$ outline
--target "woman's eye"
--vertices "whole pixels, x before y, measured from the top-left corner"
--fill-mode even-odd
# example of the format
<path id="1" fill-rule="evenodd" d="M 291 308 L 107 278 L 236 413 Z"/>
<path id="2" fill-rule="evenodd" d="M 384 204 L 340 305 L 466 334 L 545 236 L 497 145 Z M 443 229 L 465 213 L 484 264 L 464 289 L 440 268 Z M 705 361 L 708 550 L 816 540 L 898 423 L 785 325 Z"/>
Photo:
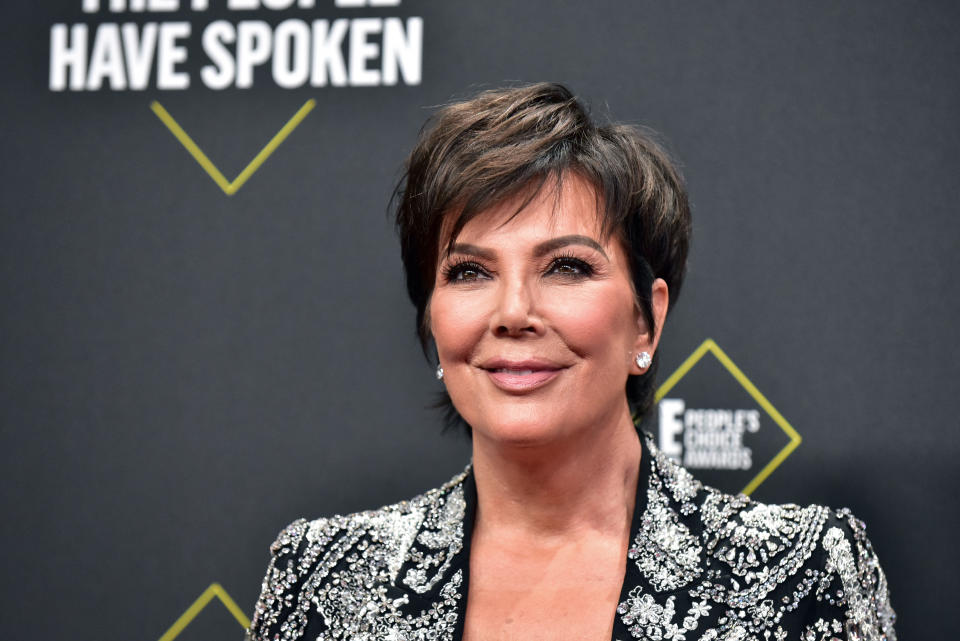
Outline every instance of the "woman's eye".
<path id="1" fill-rule="evenodd" d="M 573 258 L 558 258 L 550 265 L 549 273 L 559 274 L 565 276 L 586 276 L 591 274 L 592 270 L 588 264 L 581 260 Z"/>
<path id="2" fill-rule="evenodd" d="M 474 280 L 478 278 L 480 274 L 477 270 L 470 268 L 464 268 L 457 271 L 456 276 L 456 280 Z"/>
<path id="3" fill-rule="evenodd" d="M 452 282 L 469 282 L 478 280 L 484 276 L 483 269 L 478 265 L 474 263 L 462 263 L 449 266 L 445 271 L 447 281 Z"/>

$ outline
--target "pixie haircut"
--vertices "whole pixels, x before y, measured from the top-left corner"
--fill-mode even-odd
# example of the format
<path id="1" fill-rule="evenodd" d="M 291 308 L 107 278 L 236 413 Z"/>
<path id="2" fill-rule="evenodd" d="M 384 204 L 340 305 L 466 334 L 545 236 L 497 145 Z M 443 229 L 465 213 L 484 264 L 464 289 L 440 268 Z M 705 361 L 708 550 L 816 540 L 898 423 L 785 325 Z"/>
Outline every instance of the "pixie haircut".
<path id="1" fill-rule="evenodd" d="M 472 98 L 443 106 L 427 122 L 405 164 L 405 171 L 392 200 L 400 242 L 408 293 L 417 311 L 417 330 L 424 353 L 431 361 L 429 305 L 441 251 L 448 251 L 465 225 L 476 215 L 513 197 L 522 199 L 518 212 L 546 187 L 558 190 L 565 176 L 574 174 L 586 180 L 594 189 L 601 232 L 605 240 L 613 236 L 620 240 L 627 255 L 638 309 L 651 329 L 655 327 L 650 295 L 653 281 L 660 277 L 668 284 L 670 308 L 676 302 L 684 277 L 691 230 L 688 199 L 681 174 L 650 131 L 638 127 L 614 123 L 595 124 L 581 102 L 564 86 L 552 82 L 485 91 Z M 652 407 L 657 357 L 652 365 L 643 375 L 628 377 L 625 394 L 638 420 Z M 464 424 L 445 392 L 438 406 L 446 409 L 448 426 Z M 446 248 L 441 248 L 441 233 L 450 230 Z"/>

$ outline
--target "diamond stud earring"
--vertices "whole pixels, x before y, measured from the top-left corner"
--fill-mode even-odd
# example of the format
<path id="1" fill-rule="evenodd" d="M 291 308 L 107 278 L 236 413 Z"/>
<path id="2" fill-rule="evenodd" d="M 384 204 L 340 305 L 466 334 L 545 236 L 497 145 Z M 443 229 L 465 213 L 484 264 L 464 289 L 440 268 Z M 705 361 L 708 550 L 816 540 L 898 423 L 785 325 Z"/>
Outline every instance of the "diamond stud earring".
<path id="1" fill-rule="evenodd" d="M 438 365 L 436 369 L 436 376 L 437 380 L 443 380 L 444 372 L 442 366 Z"/>
<path id="2" fill-rule="evenodd" d="M 646 369 L 652 362 L 652 357 L 648 352 L 644 351 L 637 354 L 635 358 L 635 362 L 637 366 L 641 369 Z"/>

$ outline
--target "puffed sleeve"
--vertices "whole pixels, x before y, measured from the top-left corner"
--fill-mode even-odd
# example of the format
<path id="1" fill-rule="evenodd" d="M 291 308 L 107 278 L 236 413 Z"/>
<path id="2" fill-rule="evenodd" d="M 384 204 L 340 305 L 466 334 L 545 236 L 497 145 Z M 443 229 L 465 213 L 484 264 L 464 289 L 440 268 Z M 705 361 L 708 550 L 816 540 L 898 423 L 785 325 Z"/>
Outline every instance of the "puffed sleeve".
<path id="1" fill-rule="evenodd" d="M 821 546 L 818 556 L 822 562 L 819 580 L 815 592 L 816 604 L 800 638 L 804 640 L 896 641 L 895 614 L 891 606 L 887 581 L 871 543 L 867 537 L 865 524 L 846 509 L 837 510 L 827 521 L 822 531 Z"/>
<path id="2" fill-rule="evenodd" d="M 254 614 L 245 637 L 247 641 L 271 641 L 290 637 L 283 634 L 284 625 L 292 612 L 304 578 L 303 573 L 298 571 L 297 562 L 308 525 L 307 520 L 301 519 L 292 523 L 281 531 L 274 543 L 270 546 L 271 558 L 264 577 L 260 596 L 254 610 Z"/>

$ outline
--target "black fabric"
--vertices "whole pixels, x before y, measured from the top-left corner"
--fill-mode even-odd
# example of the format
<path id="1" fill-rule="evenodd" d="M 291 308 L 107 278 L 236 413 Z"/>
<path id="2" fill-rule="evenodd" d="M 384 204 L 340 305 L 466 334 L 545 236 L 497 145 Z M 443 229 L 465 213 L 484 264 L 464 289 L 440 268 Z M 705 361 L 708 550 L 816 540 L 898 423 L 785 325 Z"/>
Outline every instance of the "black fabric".
<path id="1" fill-rule="evenodd" d="M 648 436 L 641 437 L 642 455 L 623 582 L 613 622 L 613 639 L 777 641 L 838 639 L 874 641 L 896 640 L 886 581 L 861 522 L 845 510 L 835 511 L 821 506 L 767 505 L 707 488 L 657 450 Z M 477 511 L 477 489 L 471 469 L 459 478 L 412 500 L 369 512 L 291 524 L 279 537 L 250 632 L 251 639 L 325 639 L 345 636 L 411 641 L 422 639 L 462 640 L 469 589 L 470 544 Z M 428 635 L 429 625 L 406 631 L 404 624 L 424 613 L 433 613 L 442 634 Z M 436 580 L 419 583 L 410 576 L 424 570 Z M 450 592 L 460 572 L 462 577 L 451 601 Z"/>

